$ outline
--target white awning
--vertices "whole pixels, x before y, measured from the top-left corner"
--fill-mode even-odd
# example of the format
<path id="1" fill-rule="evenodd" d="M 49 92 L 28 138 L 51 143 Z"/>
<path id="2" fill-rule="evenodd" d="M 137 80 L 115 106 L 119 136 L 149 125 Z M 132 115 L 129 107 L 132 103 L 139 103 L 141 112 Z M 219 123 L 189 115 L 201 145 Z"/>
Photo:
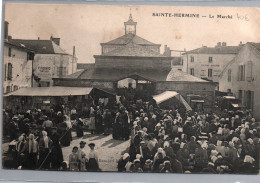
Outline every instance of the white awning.
<path id="1" fill-rule="evenodd" d="M 191 100 L 191 102 L 200 103 L 204 103 L 206 101 L 202 100 Z"/>
<path id="2" fill-rule="evenodd" d="M 192 109 L 182 96 L 178 93 L 174 91 L 166 91 L 162 93 L 157 95 L 153 96 L 153 99 L 157 102 L 155 103 L 159 104 L 171 98 L 176 97 L 185 107 L 187 111 L 192 110 Z"/>
<path id="3" fill-rule="evenodd" d="M 178 95 L 178 93 L 174 91 L 166 91 L 162 93 L 154 96 L 153 95 L 153 99 L 157 102 L 155 103 L 159 104 L 169 99 Z"/>
<path id="4" fill-rule="evenodd" d="M 91 92 L 93 88 L 91 87 L 60 87 L 56 86 L 58 87 L 44 87 L 26 88 L 20 88 L 20 89 L 7 94 L 4 96 L 74 96 L 87 95 Z"/>

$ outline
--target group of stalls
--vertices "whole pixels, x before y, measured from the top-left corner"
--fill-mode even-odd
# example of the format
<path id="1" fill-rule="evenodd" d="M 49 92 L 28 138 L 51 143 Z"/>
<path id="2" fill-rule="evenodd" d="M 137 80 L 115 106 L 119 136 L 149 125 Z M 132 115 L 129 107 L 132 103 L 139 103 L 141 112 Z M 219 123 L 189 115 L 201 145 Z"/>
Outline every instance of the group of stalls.
<path id="1" fill-rule="evenodd" d="M 12 110 L 13 113 L 20 113 L 27 110 L 38 109 L 49 111 L 50 109 L 59 110 L 61 106 L 67 111 L 73 109 L 71 108 L 76 108 L 78 113 L 84 110 L 84 108 L 89 107 L 94 104 L 98 105 L 103 102 L 103 105 L 113 105 L 113 103 L 116 99 L 116 95 L 113 92 L 91 87 L 61 87 L 55 86 L 57 87 L 48 87 L 26 88 L 21 88 L 4 96 L 4 108 L 7 109 Z"/>

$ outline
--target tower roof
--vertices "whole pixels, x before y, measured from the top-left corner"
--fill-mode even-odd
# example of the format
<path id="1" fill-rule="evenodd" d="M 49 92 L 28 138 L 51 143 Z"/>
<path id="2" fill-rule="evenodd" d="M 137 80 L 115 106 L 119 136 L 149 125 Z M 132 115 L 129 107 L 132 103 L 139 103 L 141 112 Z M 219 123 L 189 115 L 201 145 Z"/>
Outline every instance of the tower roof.
<path id="1" fill-rule="evenodd" d="M 133 19 L 131 12 L 131 8 L 130 7 L 130 12 L 128 21 L 123 23 L 126 25 L 132 24 L 135 25 L 138 23 L 136 22 L 134 22 Z"/>
<path id="2" fill-rule="evenodd" d="M 132 41 L 131 42 L 122 48 L 119 48 L 106 53 L 104 53 L 104 55 L 111 56 L 136 56 L 153 57 L 165 57 L 159 53 L 153 50 L 137 44 Z"/>
<path id="3" fill-rule="evenodd" d="M 105 43 L 101 43 L 101 45 L 104 44 L 122 45 L 125 45 L 131 42 L 131 41 L 135 43 L 135 44 L 142 45 L 156 45 L 160 46 L 160 44 L 156 44 L 146 40 L 147 39 L 145 39 L 133 34 L 128 34 L 124 35 L 115 39 Z"/>

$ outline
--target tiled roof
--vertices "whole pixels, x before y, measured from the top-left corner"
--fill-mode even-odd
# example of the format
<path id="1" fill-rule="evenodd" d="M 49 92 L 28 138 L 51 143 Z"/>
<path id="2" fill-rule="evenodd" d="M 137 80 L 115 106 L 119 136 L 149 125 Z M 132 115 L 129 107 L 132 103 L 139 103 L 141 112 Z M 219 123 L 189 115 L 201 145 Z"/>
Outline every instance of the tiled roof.
<path id="1" fill-rule="evenodd" d="M 129 43 L 125 46 L 123 48 L 119 48 L 103 54 L 103 55 L 110 56 L 137 56 L 154 57 L 166 57 L 157 52 L 140 45 L 137 44 L 131 41 L 130 43 Z"/>
<path id="2" fill-rule="evenodd" d="M 148 70 L 137 70 L 117 69 L 112 69 L 114 68 L 108 69 L 104 69 L 90 68 L 92 69 L 87 69 L 83 71 L 80 71 L 77 73 L 78 77 L 74 77 L 76 76 L 76 74 L 67 76 L 66 78 L 70 78 L 75 79 L 75 78 L 80 79 L 99 80 L 115 81 L 123 79 L 128 77 L 129 76 L 138 76 L 144 79 L 152 81 L 166 81 L 166 78 L 169 72 L 169 70 L 156 70 L 152 69 Z"/>
<path id="3" fill-rule="evenodd" d="M 256 43 L 250 42 L 248 43 L 250 44 L 256 49 L 260 52 L 260 43 Z"/>
<path id="4" fill-rule="evenodd" d="M 140 37 L 134 34 L 129 33 L 129 34 L 124 35 L 120 37 L 105 43 L 100 43 L 103 44 L 114 44 L 125 45 L 129 43 L 131 41 L 136 44 L 141 45 L 157 45 L 159 44 L 155 44 Z"/>
<path id="5" fill-rule="evenodd" d="M 131 76 L 132 77 L 138 77 L 147 80 L 156 82 L 159 81 L 178 81 L 197 82 L 209 82 L 204 80 L 188 74 L 184 72 L 180 71 L 175 71 L 171 70 L 169 73 L 169 70 L 148 69 L 144 70 L 138 70 L 116 69 L 100 69 L 92 68 L 82 71 L 80 71 L 71 75 L 70 75 L 65 78 L 78 79 L 98 80 L 111 81 L 117 81 Z"/>
<path id="6" fill-rule="evenodd" d="M 95 66 L 95 64 L 93 63 L 77 63 L 77 69 L 88 69 Z"/>
<path id="7" fill-rule="evenodd" d="M 208 82 L 208 81 L 201 79 L 197 77 L 196 77 L 184 72 L 176 70 L 171 70 L 168 75 L 166 79 L 166 81 L 182 81 L 197 82 Z"/>
<path id="8" fill-rule="evenodd" d="M 21 49 L 27 50 L 33 52 L 34 50 L 29 48 L 29 47 L 26 46 L 22 44 L 15 42 L 11 40 L 5 40 L 4 43 L 17 47 L 19 47 Z"/>
<path id="9" fill-rule="evenodd" d="M 224 46 L 208 47 L 204 46 L 200 48 L 199 48 L 189 51 L 183 54 L 189 53 L 202 54 L 237 54 L 242 47 L 243 46 Z"/>
<path id="10" fill-rule="evenodd" d="M 65 78 L 77 78 L 85 71 L 83 70 L 79 71 L 78 71 L 72 74 L 66 76 Z"/>
<path id="11" fill-rule="evenodd" d="M 28 40 L 16 39 L 12 39 L 12 42 L 14 42 L 18 44 L 22 44 L 29 48 L 34 50 L 36 52 L 34 53 L 43 54 L 61 54 L 70 55 L 67 53 L 61 48 L 52 41 L 50 40 Z"/>

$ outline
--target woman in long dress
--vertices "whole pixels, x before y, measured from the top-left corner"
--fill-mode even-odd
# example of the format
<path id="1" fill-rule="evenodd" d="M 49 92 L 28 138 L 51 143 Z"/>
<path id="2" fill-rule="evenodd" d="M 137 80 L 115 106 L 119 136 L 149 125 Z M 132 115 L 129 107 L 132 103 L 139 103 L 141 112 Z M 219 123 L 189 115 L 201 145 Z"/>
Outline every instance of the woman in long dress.
<path id="1" fill-rule="evenodd" d="M 80 170 L 78 169 L 79 165 L 78 167 L 79 163 L 78 152 L 78 147 L 74 146 L 76 147 L 73 147 L 72 153 L 69 155 L 69 169 L 72 171 L 76 171 Z"/>
<path id="2" fill-rule="evenodd" d="M 96 151 L 94 149 L 95 145 L 94 143 L 90 143 L 89 145 L 90 149 L 89 155 L 88 170 L 89 171 L 97 171 L 101 170 L 99 168 L 98 159 L 98 155 Z"/>
<path id="3" fill-rule="evenodd" d="M 95 111 L 93 107 L 91 107 L 90 110 L 90 121 L 89 128 L 91 132 L 91 134 L 94 134 L 95 128 L 96 130 L 95 125 Z"/>
<path id="4" fill-rule="evenodd" d="M 77 137 L 83 137 L 84 133 L 83 128 L 84 125 L 82 120 L 80 117 L 77 121 L 76 129 Z"/>
<path id="5" fill-rule="evenodd" d="M 58 125 L 58 133 L 59 131 L 61 138 L 60 136 L 60 141 L 62 146 L 70 146 L 70 143 L 72 139 L 71 131 L 71 127 L 72 127 L 70 122 L 67 116 L 64 116 L 64 122 L 62 122 L 62 123 Z"/>
<path id="6" fill-rule="evenodd" d="M 56 128 L 54 128 L 53 127 L 52 132 L 51 138 L 53 142 L 51 154 L 51 168 L 57 170 L 61 165 L 64 159 L 63 160 L 63 155 L 62 150 L 60 144 L 59 136 L 56 131 Z"/>

